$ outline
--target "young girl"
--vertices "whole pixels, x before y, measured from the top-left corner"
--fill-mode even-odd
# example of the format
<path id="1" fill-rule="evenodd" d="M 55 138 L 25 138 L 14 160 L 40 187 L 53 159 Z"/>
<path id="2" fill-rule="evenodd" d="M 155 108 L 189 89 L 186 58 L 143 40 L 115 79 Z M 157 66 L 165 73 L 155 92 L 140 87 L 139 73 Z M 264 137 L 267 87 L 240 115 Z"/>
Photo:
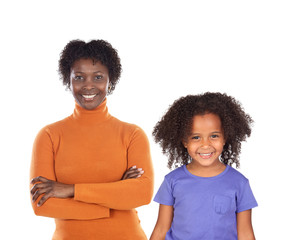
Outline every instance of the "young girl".
<path id="1" fill-rule="evenodd" d="M 176 100 L 155 127 L 153 133 L 156 142 L 160 143 L 164 154 L 169 155 L 168 168 L 179 167 L 166 176 L 153 201 L 160 203 L 158 219 L 150 240 L 164 239 L 169 240 L 212 240 L 255 239 L 251 222 L 251 209 L 258 205 L 252 193 L 248 180 L 240 173 L 231 167 L 232 163 L 239 167 L 239 156 L 241 148 L 241 142 L 250 136 L 252 119 L 243 110 L 240 104 L 232 97 L 219 93 L 205 93 L 201 95 L 189 95 Z"/>

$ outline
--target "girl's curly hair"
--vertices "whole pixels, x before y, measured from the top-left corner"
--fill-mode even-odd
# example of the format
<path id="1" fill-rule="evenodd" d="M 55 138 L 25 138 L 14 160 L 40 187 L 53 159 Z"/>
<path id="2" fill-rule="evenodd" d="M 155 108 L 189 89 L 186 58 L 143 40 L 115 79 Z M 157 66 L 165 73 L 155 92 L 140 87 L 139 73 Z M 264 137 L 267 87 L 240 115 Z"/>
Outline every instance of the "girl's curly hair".
<path id="1" fill-rule="evenodd" d="M 95 62 L 99 61 L 108 68 L 110 85 L 111 87 L 109 93 L 112 93 L 115 87 L 119 80 L 121 74 L 122 68 L 119 57 L 117 52 L 111 45 L 111 44 L 103 40 L 93 40 L 87 43 L 81 40 L 71 40 L 65 47 L 61 53 L 59 61 L 59 71 L 60 77 L 63 82 L 63 84 L 70 88 L 70 74 L 71 68 L 76 60 L 82 59 L 91 59 Z"/>
<path id="2" fill-rule="evenodd" d="M 188 153 L 182 142 L 190 134 L 194 115 L 203 115 L 207 113 L 212 113 L 218 115 L 220 118 L 224 132 L 225 142 L 226 140 L 220 159 L 224 164 L 229 165 L 236 164 L 236 167 L 239 167 L 239 156 L 241 149 L 241 142 L 246 140 L 247 135 L 249 137 L 251 133 L 251 125 L 253 121 L 249 115 L 245 113 L 240 103 L 232 97 L 225 94 L 208 92 L 200 95 L 190 95 L 180 98 L 173 103 L 159 122 L 154 126 L 153 135 L 156 143 L 159 143 L 162 148 L 162 152 L 168 156 L 168 168 L 177 167 L 190 163 L 190 158 Z"/>

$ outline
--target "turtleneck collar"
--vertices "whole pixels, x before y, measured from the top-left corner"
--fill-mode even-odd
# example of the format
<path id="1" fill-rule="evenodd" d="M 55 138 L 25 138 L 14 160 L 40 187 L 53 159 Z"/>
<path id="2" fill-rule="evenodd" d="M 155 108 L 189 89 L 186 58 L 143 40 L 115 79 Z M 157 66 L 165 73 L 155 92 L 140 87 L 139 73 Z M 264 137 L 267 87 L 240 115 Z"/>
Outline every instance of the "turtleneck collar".
<path id="1" fill-rule="evenodd" d="M 108 109 L 106 105 L 107 101 L 107 98 L 105 98 L 103 102 L 97 107 L 95 109 L 89 110 L 82 108 L 76 101 L 75 103 L 75 107 L 74 111 L 72 115 L 73 119 L 80 122 L 80 123 L 89 124 L 97 124 L 105 121 L 109 119 L 112 116 L 108 113 Z"/>

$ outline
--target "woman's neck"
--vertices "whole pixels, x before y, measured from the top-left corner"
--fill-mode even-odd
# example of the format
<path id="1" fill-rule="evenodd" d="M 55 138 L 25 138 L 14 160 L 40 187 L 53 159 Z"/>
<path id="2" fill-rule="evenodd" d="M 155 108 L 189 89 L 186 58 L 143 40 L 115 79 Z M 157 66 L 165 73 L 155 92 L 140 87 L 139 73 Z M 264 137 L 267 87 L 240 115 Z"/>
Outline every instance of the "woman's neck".
<path id="1" fill-rule="evenodd" d="M 75 102 L 75 107 L 74 111 L 72 115 L 73 119 L 83 124 L 97 124 L 105 121 L 109 119 L 112 116 L 108 113 L 108 109 L 106 105 L 107 101 L 106 97 L 103 102 L 94 109 L 90 110 L 89 110 L 82 108 L 79 104 Z"/>

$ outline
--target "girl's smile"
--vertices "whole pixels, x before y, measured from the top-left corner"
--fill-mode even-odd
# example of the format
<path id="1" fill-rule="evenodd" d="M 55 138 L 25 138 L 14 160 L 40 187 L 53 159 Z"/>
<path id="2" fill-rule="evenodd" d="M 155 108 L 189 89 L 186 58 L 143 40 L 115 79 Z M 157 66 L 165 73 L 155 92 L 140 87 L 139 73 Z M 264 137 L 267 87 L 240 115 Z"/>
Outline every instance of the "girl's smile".
<path id="1" fill-rule="evenodd" d="M 220 118 L 214 114 L 208 113 L 203 115 L 197 115 L 193 117 L 193 122 L 191 132 L 187 139 L 183 143 L 193 161 L 188 165 L 188 169 L 192 171 L 197 175 L 204 170 L 213 174 L 215 169 L 226 168 L 219 160 L 219 156 L 221 155 L 225 141 L 224 135 Z"/>
<path id="2" fill-rule="evenodd" d="M 200 157 L 204 159 L 209 159 L 213 154 L 213 152 L 209 153 L 199 153 Z"/>

